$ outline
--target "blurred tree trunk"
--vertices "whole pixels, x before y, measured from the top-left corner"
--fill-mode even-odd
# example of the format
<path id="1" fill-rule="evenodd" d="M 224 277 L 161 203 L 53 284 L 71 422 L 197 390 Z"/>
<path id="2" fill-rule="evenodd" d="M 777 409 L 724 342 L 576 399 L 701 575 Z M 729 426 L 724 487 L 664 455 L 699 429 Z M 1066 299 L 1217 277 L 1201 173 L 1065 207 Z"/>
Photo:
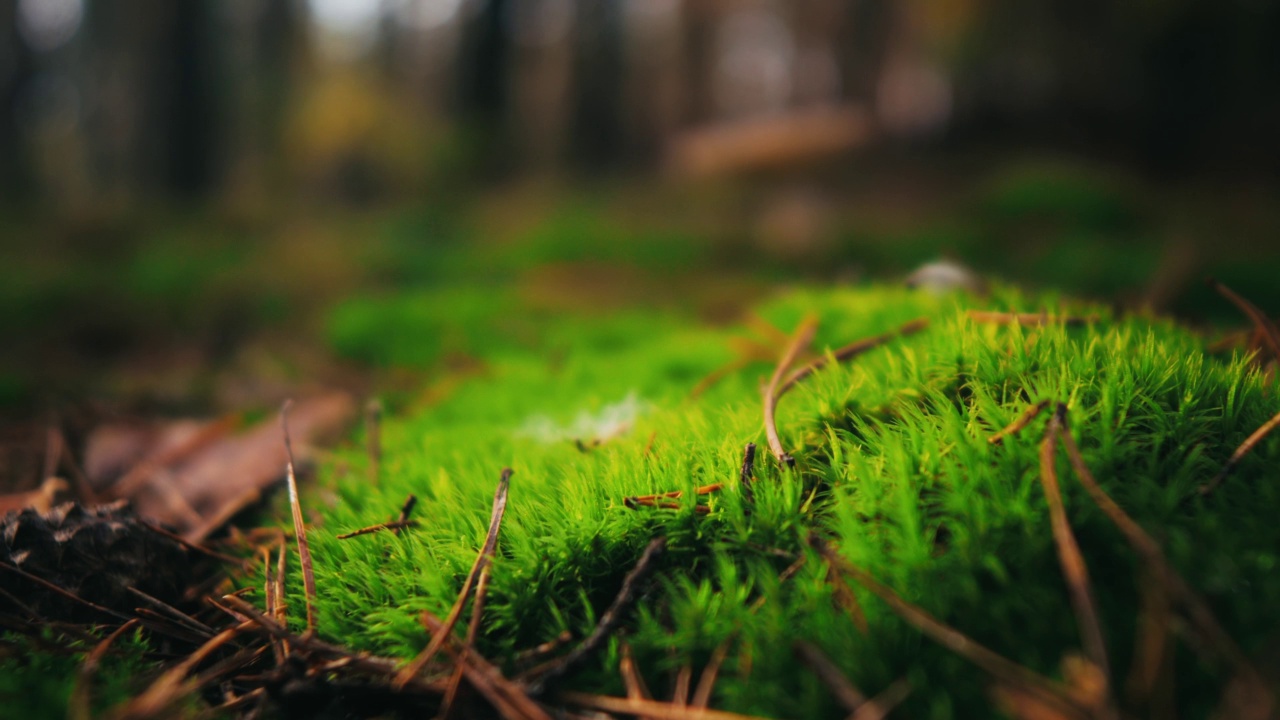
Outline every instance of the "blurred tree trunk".
<path id="1" fill-rule="evenodd" d="M 469 130 L 476 133 L 478 161 L 483 174 L 505 169 L 511 162 L 511 140 L 507 121 L 509 106 L 511 41 L 504 23 L 512 8 L 511 0 L 489 0 L 464 17 L 456 59 L 455 114 Z"/>
<path id="2" fill-rule="evenodd" d="M 100 191 L 109 199 L 131 203 L 149 195 L 195 197 L 209 193 L 219 175 L 218 112 L 220 108 L 216 60 L 221 27 L 213 17 L 214 0 L 135 0 L 126 11 L 114 3 L 87 3 L 84 27 L 90 59 L 85 86 L 89 108 L 87 132 Z"/>
<path id="3" fill-rule="evenodd" d="M 299 0 L 265 0 L 251 5 L 226 6 L 222 11 L 230 27 L 223 52 L 226 90 L 226 137 L 228 189 L 237 199 L 248 201 L 264 199 L 264 189 L 279 187 L 283 178 L 282 158 L 285 121 L 305 43 L 305 14 Z"/>
<path id="4" fill-rule="evenodd" d="M 32 70 L 30 52 L 19 32 L 16 14 L 18 0 L 0 0 L 0 194 L 7 203 L 22 199 L 32 194 L 31 177 L 28 155 L 19 121 L 21 94 Z"/>
<path id="5" fill-rule="evenodd" d="M 620 0 L 578 0 L 574 25 L 575 54 L 573 92 L 574 100 L 570 127 L 573 159 L 587 169 L 598 170 L 608 167 L 618 159 L 622 146 L 622 127 L 623 35 L 622 6 Z"/>

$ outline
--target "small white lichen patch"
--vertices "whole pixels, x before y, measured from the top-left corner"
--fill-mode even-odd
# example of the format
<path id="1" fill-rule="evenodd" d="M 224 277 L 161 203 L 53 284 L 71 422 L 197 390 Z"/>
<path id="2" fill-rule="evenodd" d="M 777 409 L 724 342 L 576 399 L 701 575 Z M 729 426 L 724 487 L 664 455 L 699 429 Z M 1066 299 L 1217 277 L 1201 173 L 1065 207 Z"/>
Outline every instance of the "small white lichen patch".
<path id="1" fill-rule="evenodd" d="M 619 402 L 607 405 L 594 412 L 583 410 L 568 424 L 557 424 L 550 416 L 543 414 L 532 416 L 525 420 L 517 431 L 517 435 L 534 438 L 545 443 L 550 443 L 575 440 L 603 442 L 627 432 L 639 416 L 646 411 L 648 404 L 632 392 Z"/>

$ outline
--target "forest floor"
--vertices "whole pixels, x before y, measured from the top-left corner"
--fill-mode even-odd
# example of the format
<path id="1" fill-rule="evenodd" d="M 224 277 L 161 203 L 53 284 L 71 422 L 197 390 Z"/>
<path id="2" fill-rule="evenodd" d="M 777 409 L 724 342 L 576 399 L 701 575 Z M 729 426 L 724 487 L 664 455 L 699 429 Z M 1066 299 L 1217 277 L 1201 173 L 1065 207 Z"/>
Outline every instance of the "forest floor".
<path id="1" fill-rule="evenodd" d="M 1215 507 L 1189 520 L 1182 503 L 1275 408 L 1227 332 L 1249 321 L 1201 280 L 1210 273 L 1275 314 L 1280 214 L 1263 194 L 1154 189 L 1099 168 L 1041 160 L 984 169 L 975 183 L 908 169 L 870 179 L 785 180 L 677 190 L 617 184 L 585 192 L 534 184 L 494 191 L 467 202 L 362 211 L 226 212 L 18 224 L 16 235 L 45 239 L 15 247 L 0 300 L 12 345 L 0 367 L 5 492 L 35 493 L 48 475 L 84 472 L 74 487 L 108 498 L 125 479 L 152 492 L 149 505 L 172 527 L 196 534 L 275 482 L 284 457 L 274 408 L 294 397 L 292 430 L 322 481 L 301 494 L 312 528 L 318 638 L 308 636 L 311 601 L 299 562 L 288 559 L 282 598 L 246 596 L 282 634 L 264 645 L 226 637 L 197 666 L 205 700 L 253 706 L 266 693 L 302 708 L 332 700 L 332 689 L 286 665 L 254 696 L 226 680 L 227 667 L 246 675 L 253 652 L 365 667 L 343 702 L 371 702 L 392 672 L 380 658 L 413 658 L 435 632 L 421 618 L 447 615 L 483 541 L 498 471 L 512 465 L 511 504 L 491 572 L 470 577 L 492 587 L 472 660 L 441 666 L 451 703 L 462 672 L 480 697 L 458 700 L 510 716 L 534 716 L 552 688 L 594 692 L 557 705 L 611 710 L 596 694 L 636 696 L 641 678 L 660 696 L 767 715 L 844 713 L 859 705 L 851 685 L 907 702 L 912 716 L 946 717 L 995 696 L 1010 714 L 1157 711 L 1162 701 L 1212 708 L 1229 688 L 1249 690 L 1257 649 L 1276 633 L 1265 524 L 1251 519 L 1276 508 L 1275 496 L 1222 493 Z M 1096 584 L 1111 650 L 1090 646 L 1087 616 L 1052 558 L 1063 549 L 1057 516 L 1038 503 L 1040 440 L 1071 431 L 1100 480 L 1158 454 L 1169 466 L 1142 466 L 1153 487 L 1119 492 L 1178 568 L 1224 617 L 1188 619 L 1197 671 L 1165 671 L 1137 661 L 1139 566 L 1116 557 L 1123 543 L 1082 492 L 1064 489 L 1073 522 L 1084 512 L 1081 544 Z M 76 641 L 72 655 L 14 655 L 67 638 L 50 625 L 34 640 L 6 636 L 6 691 L 36 687 L 23 704 L 51 716 L 109 706 L 129 717 L 199 708 L 185 674 L 155 676 L 209 635 L 248 609 L 224 602 L 120 638 L 90 682 L 74 682 L 95 635 Z M 902 337 L 862 368 L 813 378 L 785 431 L 802 469 L 776 464 L 761 429 L 759 387 L 808 315 L 819 317 L 811 358 L 926 316 L 933 327 L 914 345 Z M 947 652 L 922 649 L 909 610 L 928 608 L 1014 658 L 995 684 Z M 1002 459 L 984 449 L 966 463 L 1009 462 L 986 492 L 960 491 L 948 453 L 977 453 L 991 432 L 1042 400 L 1048 409 Z M 986 287 L 960 304 L 897 289 L 910 270 L 943 256 L 975 267 Z M 191 514 L 156 494 L 156 461 L 180 481 L 259 463 L 233 496 L 181 495 Z M 283 555 L 288 506 L 277 496 L 261 528 L 220 541 Z M 849 614 L 849 597 L 866 571 L 908 596 Z M 851 491 L 850 477 L 884 473 L 886 465 L 930 478 L 921 485 L 885 483 L 870 497 Z M 431 668 L 453 656 L 445 651 L 411 679 L 410 707 L 439 707 Z M 569 637 L 568 661 L 530 668 L 521 651 Z M 409 492 L 422 504 L 394 528 L 339 542 L 340 531 L 393 520 Z M 1255 448 L 1236 472 L 1255 493 L 1275 441 Z M 654 581 L 626 580 L 654 536 L 665 543 Z M 735 485 L 746 441 L 759 445 L 751 498 Z M 1140 669 L 1089 700 L 1108 658 Z M 1020 372 L 984 366 L 978 357 L 1029 347 Z M 1030 311 L 1014 330 L 964 313 Z M 1030 603 L 991 604 L 990 584 L 1031 594 Z M 259 566 L 233 586 L 271 588 L 282 580 Z M 485 656 L 522 676 L 511 687 L 486 675 Z M 384 422 L 358 412 L 354 398 L 380 397 Z M 1107 363 L 1128 368 L 1114 384 L 1087 381 Z M 876 545 L 849 544 L 868 521 L 883 530 Z M 693 490 L 713 480 L 731 488 L 697 502 Z M 799 588 L 768 604 L 780 572 Z M 880 632 L 874 644 L 850 636 L 865 621 Z M 1226 340 L 1226 355 L 1205 355 L 1206 338 Z M 1155 318 L 1171 312 L 1202 337 Z M 683 716 L 653 704 L 645 716 Z M 1094 301 L 1066 302 L 1047 287 Z M 999 529 L 967 537 L 958 527 Z M 864 458 L 871 437 L 881 454 Z"/>

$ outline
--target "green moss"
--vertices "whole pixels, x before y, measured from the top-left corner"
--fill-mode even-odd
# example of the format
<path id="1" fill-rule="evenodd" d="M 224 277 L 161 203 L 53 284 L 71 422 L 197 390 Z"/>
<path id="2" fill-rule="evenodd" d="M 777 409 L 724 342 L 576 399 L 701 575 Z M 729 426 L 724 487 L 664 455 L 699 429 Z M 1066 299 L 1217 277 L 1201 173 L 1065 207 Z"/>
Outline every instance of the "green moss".
<path id="1" fill-rule="evenodd" d="M 58 637 L 55 631 L 48 629 L 40 641 L 10 633 L 0 635 L 0 707 L 6 709 L 0 713 L 12 717 L 61 719 L 68 716 L 68 703 L 86 656 L 93 644 Z M 95 717 L 141 692 L 159 672 L 157 663 L 144 658 L 147 646 L 140 631 L 120 638 L 89 679 L 88 689 L 91 714 Z"/>
<path id="2" fill-rule="evenodd" d="M 1264 472 L 1280 455 L 1280 441 L 1271 439 L 1246 458 L 1226 486 L 1208 499 L 1185 502 L 1249 433 L 1277 410 L 1277 399 L 1243 360 L 1208 357 L 1199 338 L 1163 320 L 1111 317 L 1106 310 L 1002 289 L 985 301 L 932 297 L 895 288 L 793 292 L 757 308 L 760 315 L 786 330 L 810 313 L 821 319 L 817 347 L 832 348 L 928 315 L 929 329 L 814 376 L 786 396 L 779 408 L 780 434 L 799 459 L 798 471 L 781 470 L 764 451 L 759 387 L 770 366 L 749 364 L 694 401 L 688 391 L 728 359 L 737 329 L 709 329 L 678 318 L 631 315 L 621 319 L 541 318 L 540 342 L 530 347 L 479 336 L 488 371 L 457 386 L 443 401 L 387 423 L 381 483 L 370 487 L 354 450 L 339 458 L 352 474 L 328 479 L 337 497 L 312 533 L 322 636 L 359 648 L 408 658 L 425 646 L 419 611 L 447 612 L 483 539 L 494 485 L 502 466 L 516 469 L 485 613 L 480 649 L 500 662 L 567 629 L 580 638 L 588 632 L 651 537 L 664 534 L 670 543 L 655 584 L 625 627 L 640 668 L 656 693 L 665 694 L 682 662 L 703 663 L 723 641 L 731 648 L 712 703 L 717 707 L 766 715 L 819 717 L 838 711 L 828 693 L 792 658 L 792 642 L 805 639 L 824 649 L 857 685 L 872 693 L 904 674 L 913 681 L 912 717 L 955 717 L 989 713 L 983 674 L 920 636 L 871 596 L 861 596 L 871 628 L 863 635 L 836 602 L 821 563 L 803 543 L 813 530 L 832 538 L 840 553 L 931 612 L 999 652 L 1050 676 L 1080 644 L 1049 528 L 1036 451 L 1044 419 L 998 447 L 985 439 L 1038 399 L 1053 398 L 1069 404 L 1071 430 L 1106 491 L 1162 541 L 1171 559 L 1250 654 L 1276 642 L 1280 579 L 1276 574 L 1280 490 Z M 1138 561 L 1060 464 L 1068 513 L 1092 573 L 1115 668 L 1128 668 L 1137 614 Z M 970 305 L 1098 316 L 1086 327 L 977 325 L 962 311 Z M 1223 669 L 1184 661 L 1178 680 L 1178 700 L 1191 714 L 1212 706 L 1226 678 Z M 698 516 L 688 493 L 677 510 L 627 509 L 623 498 L 723 481 L 728 489 L 705 498 L 712 512 Z M 338 542 L 336 534 L 387 519 L 410 491 L 419 496 L 418 527 L 397 537 L 383 534 Z M 569 681 L 570 686 L 619 693 L 617 640 Z M 734 482 L 745 442 L 761 444 L 754 505 L 745 503 Z M 789 560 L 772 551 L 810 556 L 798 575 L 778 581 Z M 584 454 L 572 440 L 605 440 Z"/>

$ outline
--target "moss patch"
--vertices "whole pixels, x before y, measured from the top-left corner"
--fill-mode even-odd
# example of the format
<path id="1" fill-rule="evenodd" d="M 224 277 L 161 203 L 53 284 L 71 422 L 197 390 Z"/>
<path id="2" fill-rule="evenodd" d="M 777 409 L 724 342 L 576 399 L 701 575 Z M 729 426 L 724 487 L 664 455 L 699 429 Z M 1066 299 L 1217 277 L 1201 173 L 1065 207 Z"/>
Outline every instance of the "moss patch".
<path id="1" fill-rule="evenodd" d="M 1054 548 L 1036 454 L 1045 418 L 996 447 L 986 439 L 1039 399 L 1061 400 L 1070 407 L 1070 430 L 1105 490 L 1163 545 L 1174 567 L 1206 598 L 1228 631 L 1252 657 L 1278 641 L 1280 488 L 1266 472 L 1280 455 L 1280 438 L 1262 443 L 1215 495 L 1191 499 L 1241 441 L 1280 407 L 1274 393 L 1242 358 L 1208 357 L 1199 338 L 1171 323 L 1002 290 L 984 300 L 933 297 L 901 290 L 868 288 L 795 292 L 763 304 L 757 313 L 786 331 L 812 313 L 820 319 L 816 348 L 834 348 L 925 315 L 931 327 L 807 379 L 779 403 L 779 430 L 798 467 L 782 469 L 765 453 L 759 388 L 769 363 L 748 363 L 693 400 L 689 393 L 707 373 L 730 361 L 746 329 L 709 329 L 679 317 L 632 314 L 620 318 L 545 318 L 537 343 L 471 341 L 489 349 L 482 374 L 448 386 L 384 427 L 385 457 L 378 485 L 367 482 L 361 452 L 344 452 L 324 482 L 332 492 L 310 539 L 319 590 L 318 625 L 324 638 L 409 659 L 428 642 L 418 613 L 446 614 L 483 540 L 493 489 L 504 465 L 515 469 L 478 646 L 512 671 L 516 653 L 568 631 L 579 639 L 589 632 L 650 539 L 662 534 L 669 542 L 657 576 L 623 627 L 637 664 L 655 695 L 669 696 L 679 667 L 701 668 L 718 646 L 729 648 L 711 706 L 741 712 L 790 717 L 836 716 L 841 708 L 809 670 L 795 660 L 792 643 L 805 640 L 824 650 L 857 686 L 872 694 L 904 675 L 915 689 L 908 701 L 911 717 L 967 717 L 991 713 L 983 673 L 922 637 L 870 594 L 858 593 L 870 627 L 864 634 L 837 601 L 823 562 L 804 543 L 811 531 L 827 537 L 843 557 L 996 652 L 1052 677 L 1081 643 Z M 1092 576 L 1118 687 L 1132 663 L 1141 564 L 1059 461 L 1067 510 Z M 1227 668 L 1183 647 L 1178 654 L 1176 700 L 1192 716 L 1213 707 L 1230 675 Z M 619 635 L 594 660 L 565 680 L 564 687 L 621 695 Z M 974 306 L 1097 318 L 1082 326 L 979 324 L 964 312 Z M 388 519 L 409 492 L 419 496 L 416 529 L 339 541 L 335 535 Z M 735 479 L 747 441 L 761 445 L 750 504 Z M 627 508 L 624 497 L 684 489 L 677 509 Z M 295 567 L 289 583 L 294 622 L 302 619 L 301 581 Z M 420 357 L 402 334 L 391 354 L 404 362 Z M 432 357 L 449 338 L 423 337 L 421 357 Z M 726 489 L 695 500 L 689 490 L 720 481 Z M 778 579 L 795 556 L 806 559 L 794 577 Z M 360 335 L 355 320 L 342 337 Z"/>

